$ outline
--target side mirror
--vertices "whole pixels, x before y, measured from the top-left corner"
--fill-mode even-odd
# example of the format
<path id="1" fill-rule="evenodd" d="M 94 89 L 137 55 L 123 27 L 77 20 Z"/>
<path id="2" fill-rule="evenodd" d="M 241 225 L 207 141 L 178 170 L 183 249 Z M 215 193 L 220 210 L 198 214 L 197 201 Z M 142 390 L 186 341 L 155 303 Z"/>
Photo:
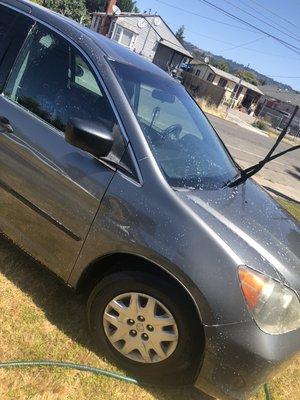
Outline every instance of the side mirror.
<path id="1" fill-rule="evenodd" d="M 65 140 L 72 145 L 90 153 L 97 157 L 107 157 L 111 150 L 114 140 L 113 134 L 111 133 L 105 125 L 97 122 L 92 122 L 85 120 L 77 118 L 72 118 L 68 123 L 66 127 L 65 134 Z"/>

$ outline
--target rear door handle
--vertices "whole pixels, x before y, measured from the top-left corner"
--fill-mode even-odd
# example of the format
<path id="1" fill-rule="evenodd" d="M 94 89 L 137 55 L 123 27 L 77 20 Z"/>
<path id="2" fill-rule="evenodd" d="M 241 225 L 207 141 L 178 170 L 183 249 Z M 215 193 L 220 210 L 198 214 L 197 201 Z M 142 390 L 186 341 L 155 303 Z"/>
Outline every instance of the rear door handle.
<path id="1" fill-rule="evenodd" d="M 12 133 L 13 131 L 13 129 L 11 125 L 10 126 L 10 121 L 5 117 L 4 116 L 0 116 L 0 129 L 2 128 L 7 132 Z"/>

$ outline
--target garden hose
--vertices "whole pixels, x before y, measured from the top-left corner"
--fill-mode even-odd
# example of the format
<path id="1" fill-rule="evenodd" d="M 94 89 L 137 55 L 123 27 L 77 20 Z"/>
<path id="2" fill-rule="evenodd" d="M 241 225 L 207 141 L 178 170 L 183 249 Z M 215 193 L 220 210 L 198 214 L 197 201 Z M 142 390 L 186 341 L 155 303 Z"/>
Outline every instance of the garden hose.
<path id="1" fill-rule="evenodd" d="M 266 400 L 272 400 L 272 398 L 270 390 L 267 384 L 264 384 L 264 391 Z"/>
<path id="2" fill-rule="evenodd" d="M 7 368 L 7 369 L 11 368 L 32 367 L 56 367 L 61 368 L 72 369 L 109 377 L 130 383 L 138 384 L 137 380 L 134 379 L 121 374 L 106 370 L 98 368 L 76 363 L 56 361 L 37 360 L 35 361 L 16 361 L 0 362 L 0 368 Z"/>
<path id="3" fill-rule="evenodd" d="M 77 370 L 92 373 L 98 375 L 106 376 L 117 380 L 124 381 L 129 383 L 138 384 L 138 381 L 133 378 L 107 370 L 76 363 L 58 361 L 37 360 L 33 361 L 16 361 L 0 362 L 0 369 L 18 368 L 27 367 L 54 367 Z M 266 400 L 272 400 L 271 394 L 268 385 L 264 383 L 264 388 L 265 396 Z"/>

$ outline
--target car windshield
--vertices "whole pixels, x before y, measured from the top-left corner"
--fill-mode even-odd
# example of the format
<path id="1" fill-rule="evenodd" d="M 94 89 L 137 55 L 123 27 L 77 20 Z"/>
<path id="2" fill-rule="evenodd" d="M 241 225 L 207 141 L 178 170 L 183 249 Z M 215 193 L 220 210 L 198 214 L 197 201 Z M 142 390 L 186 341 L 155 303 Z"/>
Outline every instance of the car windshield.
<path id="1" fill-rule="evenodd" d="M 171 78 L 139 69 L 132 65 L 111 61 L 114 70 L 129 100 L 155 158 L 171 187 L 197 189 L 217 189 L 236 176 L 238 171 L 225 148 L 201 110 L 181 85 Z"/>

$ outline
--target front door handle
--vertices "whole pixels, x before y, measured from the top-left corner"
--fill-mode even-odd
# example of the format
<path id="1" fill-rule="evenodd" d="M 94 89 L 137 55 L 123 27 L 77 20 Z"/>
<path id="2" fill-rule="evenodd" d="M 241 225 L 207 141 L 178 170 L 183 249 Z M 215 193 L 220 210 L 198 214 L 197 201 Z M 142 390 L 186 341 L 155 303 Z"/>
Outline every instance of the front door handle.
<path id="1" fill-rule="evenodd" d="M 12 133 L 13 131 L 13 129 L 11 125 L 10 126 L 10 121 L 5 117 L 4 116 L 0 116 L 0 129 L 2 128 L 7 132 Z"/>

